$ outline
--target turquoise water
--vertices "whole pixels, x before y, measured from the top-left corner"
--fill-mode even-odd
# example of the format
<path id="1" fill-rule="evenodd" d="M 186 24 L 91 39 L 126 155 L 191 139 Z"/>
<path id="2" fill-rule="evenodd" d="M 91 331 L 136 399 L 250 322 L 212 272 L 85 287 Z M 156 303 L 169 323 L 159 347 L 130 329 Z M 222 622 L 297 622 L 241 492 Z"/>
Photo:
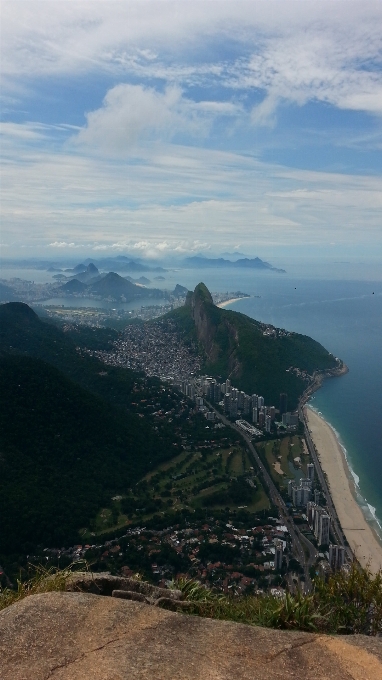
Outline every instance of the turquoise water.
<path id="1" fill-rule="evenodd" d="M 381 282 L 329 281 L 288 281 L 281 287 L 279 282 L 260 292 L 263 297 L 243 300 L 232 304 L 231 308 L 263 321 L 312 336 L 347 364 L 350 372 L 341 378 L 327 380 L 319 391 L 315 393 L 311 403 L 334 428 L 341 443 L 357 486 L 359 502 L 367 518 L 382 535 L 382 288 Z"/>

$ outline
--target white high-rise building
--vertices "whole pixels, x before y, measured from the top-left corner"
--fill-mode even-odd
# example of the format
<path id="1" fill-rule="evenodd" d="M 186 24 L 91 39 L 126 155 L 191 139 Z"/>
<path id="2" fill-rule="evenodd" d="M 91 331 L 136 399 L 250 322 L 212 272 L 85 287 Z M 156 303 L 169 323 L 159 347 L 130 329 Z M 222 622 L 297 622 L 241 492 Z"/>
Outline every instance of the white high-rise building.
<path id="1" fill-rule="evenodd" d="M 308 463 L 307 466 L 307 475 L 308 479 L 311 481 L 312 485 L 314 481 L 314 475 L 315 471 L 314 464 L 312 463 Z"/>
<path id="2" fill-rule="evenodd" d="M 292 501 L 294 506 L 297 507 L 302 506 L 306 506 L 310 499 L 311 492 L 309 487 L 307 487 L 292 485 Z"/>
<path id="3" fill-rule="evenodd" d="M 274 543 L 275 547 L 275 557 L 274 562 L 275 570 L 280 571 L 282 567 L 283 555 L 283 543 L 280 539 L 276 539 Z"/>
<path id="4" fill-rule="evenodd" d="M 319 529 L 318 538 L 318 545 L 328 545 L 330 538 L 330 517 L 327 513 L 323 513 L 320 517 Z"/>
<path id="5" fill-rule="evenodd" d="M 341 569 L 345 561 L 345 549 L 343 546 L 335 545 L 330 544 L 329 547 L 329 563 L 331 567 L 334 571 Z"/>
<path id="6" fill-rule="evenodd" d="M 292 414 L 291 412 L 287 412 L 282 415 L 282 422 L 283 426 L 287 427 L 290 426 L 297 426 L 298 424 L 298 414 Z"/>
<path id="7" fill-rule="evenodd" d="M 224 409 L 225 413 L 229 413 L 230 410 L 231 396 L 229 393 L 226 393 L 224 397 Z"/>
<path id="8" fill-rule="evenodd" d="M 315 513 L 315 518 L 314 532 L 319 546 L 320 545 L 329 545 L 330 523 L 330 517 L 324 508 L 317 506 Z"/>
<path id="9" fill-rule="evenodd" d="M 257 409 L 255 406 L 252 410 L 252 422 L 255 424 L 257 424 L 258 420 L 258 414 Z"/>
<path id="10" fill-rule="evenodd" d="M 265 428 L 268 433 L 271 431 L 272 419 L 270 415 L 266 415 L 265 420 Z"/>
<path id="11" fill-rule="evenodd" d="M 213 393 L 211 393 L 211 398 L 213 398 L 214 402 L 218 403 L 220 400 L 221 391 L 221 387 L 219 383 L 215 383 Z"/>
<path id="12" fill-rule="evenodd" d="M 238 413 L 238 400 L 237 398 L 235 399 L 231 399 L 230 404 L 230 417 L 232 418 L 236 418 Z"/>
<path id="13" fill-rule="evenodd" d="M 314 526 L 314 518 L 316 505 L 313 501 L 309 501 L 307 504 L 307 512 L 306 512 L 308 520 L 308 524 L 312 527 Z"/>
<path id="14" fill-rule="evenodd" d="M 292 499 L 293 504 L 295 507 L 302 506 L 306 506 L 311 499 L 311 483 L 309 479 L 301 479 L 298 485 L 295 481 L 291 480 L 288 483 L 288 492 Z"/>
<path id="15" fill-rule="evenodd" d="M 258 396 L 258 409 L 261 409 L 259 408 L 264 407 L 264 397 L 260 396 Z"/>

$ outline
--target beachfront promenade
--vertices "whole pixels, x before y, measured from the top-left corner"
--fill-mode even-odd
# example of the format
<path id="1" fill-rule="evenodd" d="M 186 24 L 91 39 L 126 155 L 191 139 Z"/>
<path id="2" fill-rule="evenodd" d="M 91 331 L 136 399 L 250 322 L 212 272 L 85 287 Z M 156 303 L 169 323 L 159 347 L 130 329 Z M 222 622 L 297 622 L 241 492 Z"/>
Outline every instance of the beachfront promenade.
<path id="1" fill-rule="evenodd" d="M 334 531 L 340 545 L 344 545 L 344 535 L 351 551 L 347 547 L 348 557 L 352 553 L 363 568 L 369 567 L 372 573 L 376 574 L 382 567 L 382 545 L 379 539 L 367 522 L 357 502 L 355 486 L 343 453 L 334 431 L 327 422 L 311 409 L 305 406 L 300 409 L 305 426 L 306 439 L 321 483 L 325 493 Z"/>
<path id="2" fill-rule="evenodd" d="M 327 507 L 326 508 L 331 518 L 331 528 L 336 540 L 337 544 L 345 547 L 347 557 L 350 562 L 353 558 L 352 550 L 347 545 L 337 514 L 325 476 L 320 463 L 315 445 L 312 439 L 311 432 L 309 428 L 307 413 L 307 406 L 299 409 L 299 416 L 304 425 L 304 432 L 307 445 L 313 463 L 314 463 L 317 476 L 321 485 L 322 490 L 326 498 Z"/>

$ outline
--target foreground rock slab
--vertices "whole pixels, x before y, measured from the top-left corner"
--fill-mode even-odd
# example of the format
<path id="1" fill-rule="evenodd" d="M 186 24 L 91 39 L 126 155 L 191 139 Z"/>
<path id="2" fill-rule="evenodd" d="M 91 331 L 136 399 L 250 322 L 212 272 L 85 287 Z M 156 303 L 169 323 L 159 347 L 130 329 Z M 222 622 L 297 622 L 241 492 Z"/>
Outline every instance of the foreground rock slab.
<path id="1" fill-rule="evenodd" d="M 2 680 L 286 680 L 376 680 L 382 677 L 382 639 L 368 638 L 362 636 L 334 637 L 280 631 L 194 617 L 168 611 L 143 603 L 92 594 L 52 592 L 29 597 L 0 612 L 0 676 Z"/>

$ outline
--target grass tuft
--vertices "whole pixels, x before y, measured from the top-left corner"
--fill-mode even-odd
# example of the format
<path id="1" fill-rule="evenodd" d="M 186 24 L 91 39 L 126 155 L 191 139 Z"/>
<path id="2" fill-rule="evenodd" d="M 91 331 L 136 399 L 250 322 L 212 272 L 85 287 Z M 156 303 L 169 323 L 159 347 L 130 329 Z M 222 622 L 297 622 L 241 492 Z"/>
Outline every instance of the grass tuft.
<path id="1" fill-rule="evenodd" d="M 373 576 L 369 569 L 360 569 L 354 562 L 348 573 L 342 571 L 332 574 L 327 582 L 318 579 L 314 584 L 314 591 L 306 596 L 299 591 L 295 596 L 287 592 L 281 599 L 268 595 L 235 597 L 213 593 L 196 581 L 179 580 L 176 585 L 182 592 L 186 600 L 194 604 L 188 611 L 192 614 L 222 620 L 229 620 L 247 624 L 283 629 L 291 629 L 332 634 L 362 634 L 375 636 L 382 634 L 382 571 Z"/>
<path id="2" fill-rule="evenodd" d="M 60 569 L 53 567 L 47 569 L 41 565 L 37 566 L 30 565 L 29 573 L 30 575 L 27 581 L 17 580 L 17 588 L 13 589 L 10 588 L 0 589 L 0 611 L 5 608 L 31 595 L 49 592 L 65 591 L 67 580 L 72 576 L 74 570 L 78 570 L 79 566 L 84 566 L 84 562 L 77 562 L 64 569 Z M 87 570 L 86 562 L 85 566 Z"/>

